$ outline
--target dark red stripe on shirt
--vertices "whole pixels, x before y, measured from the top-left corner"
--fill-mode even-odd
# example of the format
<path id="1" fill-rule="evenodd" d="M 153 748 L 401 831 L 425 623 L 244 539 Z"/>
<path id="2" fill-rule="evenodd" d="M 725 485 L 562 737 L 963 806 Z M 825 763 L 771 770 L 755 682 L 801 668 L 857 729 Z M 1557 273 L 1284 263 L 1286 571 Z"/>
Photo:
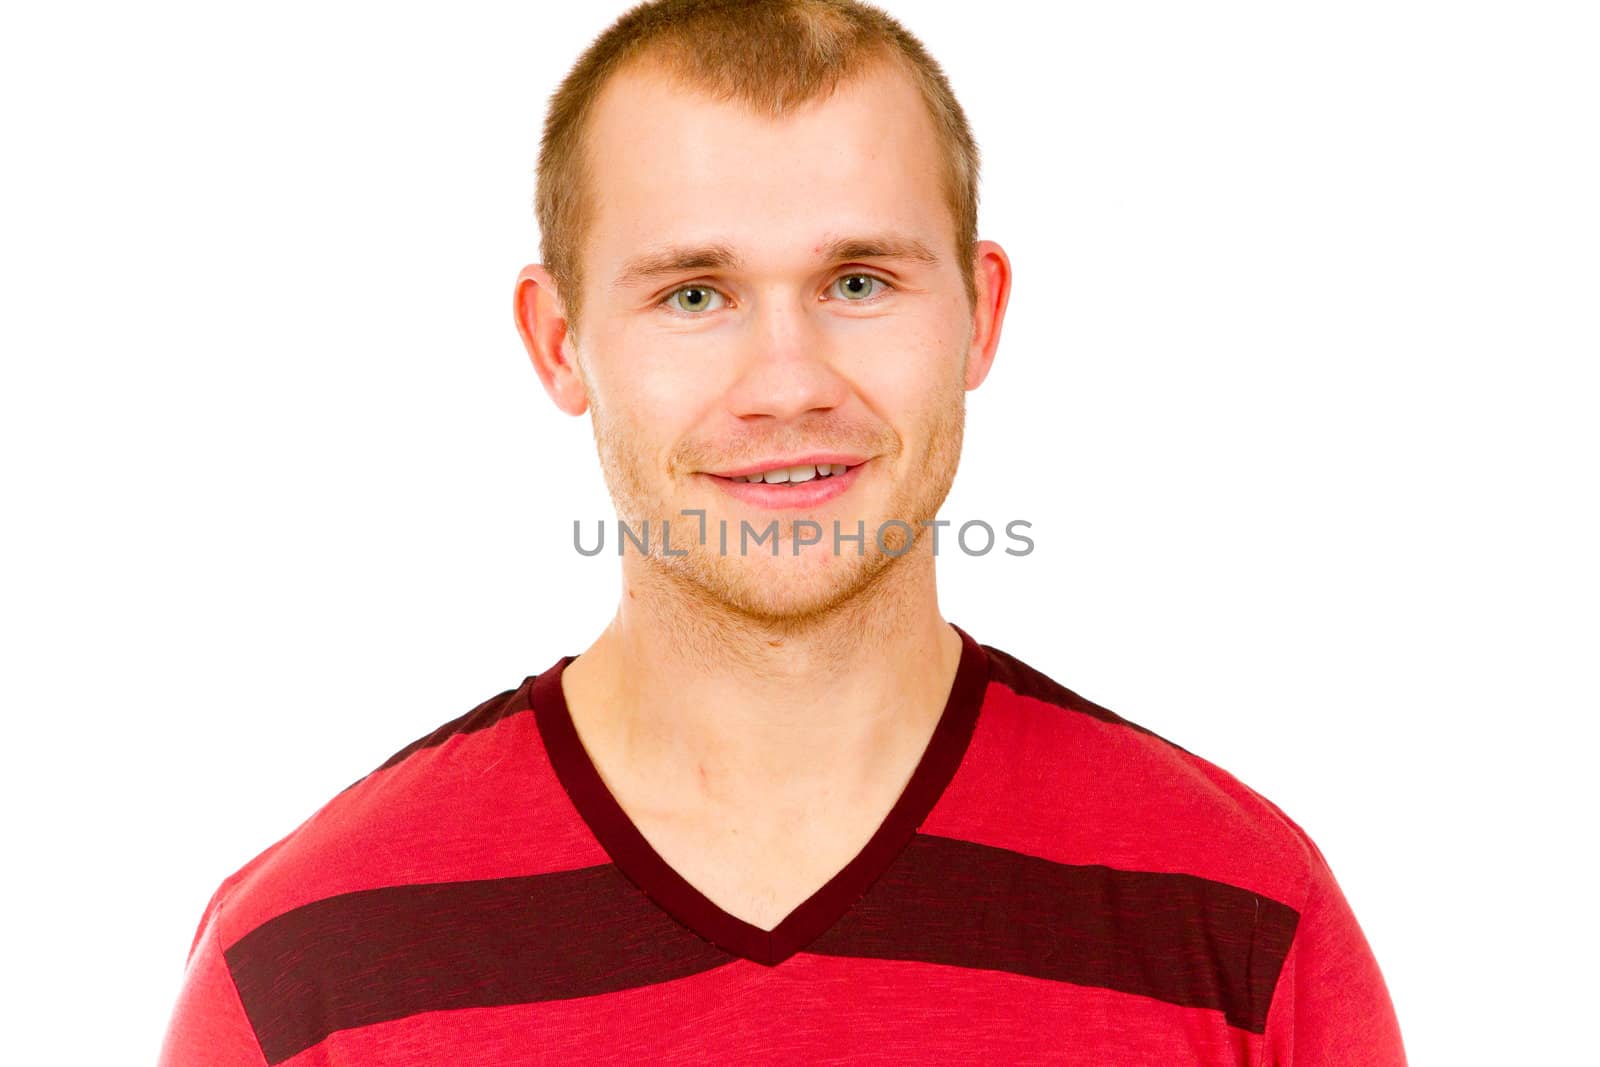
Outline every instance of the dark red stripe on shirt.
<path id="1" fill-rule="evenodd" d="M 428 1011 L 508 1005 L 592 995 L 669 981 L 711 969 L 735 958 L 691 933 L 642 895 L 615 867 L 608 865 L 530 877 L 388 888 L 345 894 L 301 907 L 267 922 L 226 950 L 227 963 L 268 1062 L 278 1064 L 335 1032 Z M 828 955 L 911 960 L 1002 971 L 1143 995 L 1182 1006 L 1221 1010 L 1229 1024 L 1259 1034 L 1299 917 L 1293 909 L 1243 889 L 1188 875 L 1066 865 L 971 842 L 919 834 L 863 899 L 805 951 Z"/>
<path id="2" fill-rule="evenodd" d="M 919 834 L 887 873 L 849 913 L 806 950 L 818 954 L 910 960 L 1003 971 L 1146 996 L 1186 1007 L 1221 1010 L 1229 1024 L 1257 1034 L 1264 1032 L 1267 1011 L 1300 917 L 1295 909 L 1245 889 L 1191 875 L 1067 865 L 977 843 Z"/>
<path id="3" fill-rule="evenodd" d="M 652 904 L 610 864 L 531 877 L 392 887 L 343 894 L 294 909 L 261 925 L 224 952 L 245 1011 L 270 1065 L 285 1061 L 336 1031 L 443 1009 L 497 1006 L 586 996 L 663 982 L 720 966 L 733 958 L 691 934 Z"/>

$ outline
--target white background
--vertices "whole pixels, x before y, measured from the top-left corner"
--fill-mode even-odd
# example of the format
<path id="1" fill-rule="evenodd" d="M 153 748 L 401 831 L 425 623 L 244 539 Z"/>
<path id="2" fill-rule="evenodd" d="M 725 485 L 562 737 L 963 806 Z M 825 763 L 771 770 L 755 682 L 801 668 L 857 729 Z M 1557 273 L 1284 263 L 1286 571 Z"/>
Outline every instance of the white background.
<path id="1" fill-rule="evenodd" d="M 1017 280 L 995 371 L 969 399 L 968 449 L 944 516 L 1030 519 L 1037 548 L 1029 557 L 940 555 L 944 614 L 970 632 L 1230 770 L 1301 822 L 1331 861 L 1384 970 L 1416 1064 L 1572 1062 L 1596 993 L 1591 755 L 1597 707 L 1595 358 L 1600 355 L 1596 23 L 1579 3 L 1099 4 L 888 2 L 945 65 L 985 151 L 981 232 L 1009 249 Z M 617 561 L 572 552 L 570 519 L 611 516 L 586 421 L 557 414 L 524 357 L 509 314 L 515 272 L 538 255 L 530 198 L 544 101 L 580 49 L 626 4 L 529 4 L 9 5 L 0 30 L 4 381 L 0 385 L 6 850 L 6 1063 L 152 1062 L 202 906 L 220 880 L 408 741 L 588 644 L 611 612 Z"/>

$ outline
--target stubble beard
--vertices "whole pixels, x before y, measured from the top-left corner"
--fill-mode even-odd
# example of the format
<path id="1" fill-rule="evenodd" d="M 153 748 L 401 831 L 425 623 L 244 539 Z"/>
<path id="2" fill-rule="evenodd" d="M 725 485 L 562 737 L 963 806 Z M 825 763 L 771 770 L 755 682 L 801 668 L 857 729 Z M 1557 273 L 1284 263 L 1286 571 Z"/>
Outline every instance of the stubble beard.
<path id="1" fill-rule="evenodd" d="M 727 517 L 727 548 L 723 552 L 714 505 L 706 508 L 705 544 L 699 543 L 700 519 L 679 510 L 707 503 L 686 493 L 672 500 L 653 490 L 642 469 L 646 445 L 632 427 L 609 418 L 590 395 L 592 422 L 601 467 L 619 517 L 642 539 L 647 519 L 650 552 L 644 555 L 629 541 L 624 552 L 638 562 L 636 579 L 684 601 L 695 615 L 724 616 L 775 631 L 799 631 L 845 612 L 870 618 L 875 602 L 896 598 L 895 578 L 927 550 L 928 527 L 949 493 L 959 461 L 964 431 L 965 391 L 958 382 L 938 399 L 925 421 L 929 429 L 919 455 L 906 459 L 902 446 L 873 459 L 873 466 L 899 468 L 899 476 L 884 514 L 840 517 L 840 536 L 857 534 L 856 519 L 862 520 L 863 544 L 859 555 L 854 541 L 842 540 L 835 554 L 831 520 L 822 522 L 822 540 L 793 554 L 795 517 L 778 520 L 778 556 L 771 556 L 770 540 L 755 544 L 754 533 L 764 533 L 769 519 L 748 519 L 752 533 L 745 554 L 741 554 L 739 519 Z M 686 555 L 665 556 L 661 545 L 663 519 L 671 524 L 671 548 Z M 912 532 L 908 545 L 905 530 L 889 519 L 907 523 Z M 806 528 L 807 539 L 817 532 Z"/>

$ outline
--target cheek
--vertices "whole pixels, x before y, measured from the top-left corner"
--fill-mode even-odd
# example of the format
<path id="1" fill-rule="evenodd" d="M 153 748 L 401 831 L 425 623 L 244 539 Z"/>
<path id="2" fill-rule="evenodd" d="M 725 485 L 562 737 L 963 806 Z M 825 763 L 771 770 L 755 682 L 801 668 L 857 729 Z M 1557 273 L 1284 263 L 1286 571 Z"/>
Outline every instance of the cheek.
<path id="1" fill-rule="evenodd" d="M 714 378 L 715 365 L 701 358 L 703 353 L 685 352 L 687 358 L 673 359 L 671 351 L 657 351 L 650 356 L 632 361 L 618 383 L 635 418 L 649 424 L 654 434 L 671 436 L 703 419 L 712 406 L 721 387 Z"/>
<path id="2" fill-rule="evenodd" d="M 850 355 L 851 377 L 871 405 L 886 415 L 906 412 L 917 418 L 925 417 L 949 404 L 951 391 L 962 391 L 966 328 L 960 316 L 941 316 L 938 321 L 928 321 L 911 328 L 897 322 L 873 343 L 864 344 Z"/>
<path id="3" fill-rule="evenodd" d="M 713 377 L 719 358 L 702 342 L 687 338 L 630 335 L 629 331 L 618 330 L 594 338 L 596 357 L 591 357 L 591 374 L 594 390 L 609 422 L 626 424 L 636 440 L 673 443 L 701 419 L 718 386 Z"/>

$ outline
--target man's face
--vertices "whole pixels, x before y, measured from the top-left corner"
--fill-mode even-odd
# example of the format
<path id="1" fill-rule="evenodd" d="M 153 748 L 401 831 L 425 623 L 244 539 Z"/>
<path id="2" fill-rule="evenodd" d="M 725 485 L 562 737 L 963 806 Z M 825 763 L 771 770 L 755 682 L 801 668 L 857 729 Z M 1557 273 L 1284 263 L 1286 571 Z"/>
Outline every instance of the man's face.
<path id="1" fill-rule="evenodd" d="M 875 536 L 886 520 L 902 520 L 920 535 L 947 495 L 959 459 L 972 322 L 941 177 L 945 169 L 931 119 L 909 77 L 886 65 L 778 121 L 672 84 L 658 73 L 633 70 L 616 77 L 601 95 L 590 128 L 592 226 L 584 250 L 583 314 L 574 355 L 586 384 L 600 458 L 619 516 L 635 528 L 649 519 L 653 567 L 696 593 L 748 616 L 792 620 L 833 609 L 860 593 L 906 549 L 903 528 L 884 527 L 882 552 Z M 786 484 L 750 484 L 728 476 L 803 462 L 810 457 L 846 464 L 848 471 Z M 816 521 L 823 538 L 794 555 L 795 521 Z M 835 520 L 844 535 L 865 531 L 864 550 L 832 539 Z M 662 519 L 672 523 L 673 559 L 659 554 Z M 777 519 L 779 552 L 753 540 Z M 706 541 L 698 544 L 700 522 L 682 509 L 704 509 Z"/>

